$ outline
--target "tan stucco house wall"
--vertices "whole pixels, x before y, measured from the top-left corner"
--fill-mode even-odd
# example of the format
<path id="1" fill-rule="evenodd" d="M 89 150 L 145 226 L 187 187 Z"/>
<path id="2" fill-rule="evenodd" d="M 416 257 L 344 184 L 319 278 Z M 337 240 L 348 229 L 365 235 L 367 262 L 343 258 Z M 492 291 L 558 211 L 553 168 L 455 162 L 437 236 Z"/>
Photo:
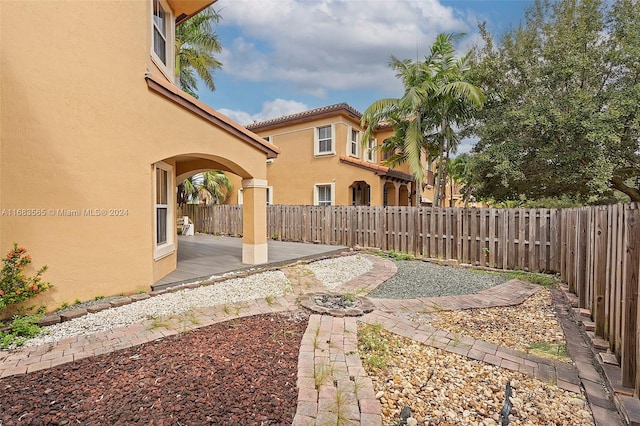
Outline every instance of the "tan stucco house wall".
<path id="1" fill-rule="evenodd" d="M 27 248 L 37 266 L 46 264 L 50 267 L 44 278 L 55 286 L 36 301 L 53 309 L 63 302 L 149 289 L 154 282 L 175 269 L 177 248 L 175 209 L 175 186 L 179 181 L 199 171 L 213 169 L 227 170 L 239 176 L 245 192 L 243 262 L 260 263 L 267 261 L 265 200 L 268 158 L 276 158 L 279 149 L 176 88 L 172 61 L 174 24 L 209 5 L 211 0 L 183 1 L 50 1 L 40 2 L 0 2 L 0 242 L 0 253 L 7 253 L 14 241 Z M 154 50 L 154 5 L 165 12 L 167 65 L 163 64 Z"/>
<path id="2" fill-rule="evenodd" d="M 383 165 L 376 145 L 392 134 L 388 131 L 379 135 L 370 147 L 362 146 L 361 141 L 363 130 L 360 124 L 361 113 L 346 104 L 337 104 L 288 116 L 251 124 L 246 127 L 279 147 L 281 152 L 277 159 L 267 165 L 268 185 L 272 204 L 325 205 L 411 205 L 414 178 L 404 169 L 391 169 Z"/>

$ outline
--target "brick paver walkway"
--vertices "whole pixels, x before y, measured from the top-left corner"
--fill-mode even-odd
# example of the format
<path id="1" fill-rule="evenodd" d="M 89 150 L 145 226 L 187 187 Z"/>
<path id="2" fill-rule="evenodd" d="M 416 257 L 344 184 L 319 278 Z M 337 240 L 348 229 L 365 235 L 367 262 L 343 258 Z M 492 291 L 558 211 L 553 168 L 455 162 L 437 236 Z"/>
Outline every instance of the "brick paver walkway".
<path id="1" fill-rule="evenodd" d="M 357 321 L 380 324 L 389 331 L 437 348 L 525 374 L 567 390 L 578 392 L 584 388 L 597 425 L 615 426 L 622 423 L 602 384 L 602 379 L 594 367 L 593 357 L 572 320 L 563 300 L 554 292 L 554 299 L 560 322 L 565 331 L 569 355 L 573 357 L 575 364 L 560 363 L 498 346 L 466 336 L 457 335 L 436 329 L 430 325 L 420 325 L 394 314 L 398 312 L 418 312 L 427 313 L 435 311 L 493 307 L 520 304 L 540 288 L 521 281 L 514 280 L 472 295 L 403 300 L 391 299 L 371 299 L 377 309 L 358 319 L 315 314 L 310 316 L 309 323 L 301 343 L 298 365 L 298 403 L 293 425 L 382 425 L 381 407 L 375 396 L 372 381 L 368 378 L 360 360 L 357 347 Z M 23 374 L 126 348 L 186 331 L 235 318 L 297 309 L 297 296 L 325 289 L 311 274 L 297 268 L 282 268 L 294 287 L 294 294 L 268 301 L 260 300 L 194 310 L 197 324 L 169 323 L 167 327 L 157 328 L 151 326 L 151 321 L 92 335 L 76 337 L 37 347 L 27 347 L 12 351 L 0 351 L 0 377 Z M 344 284 L 340 290 L 352 293 L 367 293 L 397 273 L 394 262 L 375 256 L 368 256 L 374 265 L 371 271 Z"/>

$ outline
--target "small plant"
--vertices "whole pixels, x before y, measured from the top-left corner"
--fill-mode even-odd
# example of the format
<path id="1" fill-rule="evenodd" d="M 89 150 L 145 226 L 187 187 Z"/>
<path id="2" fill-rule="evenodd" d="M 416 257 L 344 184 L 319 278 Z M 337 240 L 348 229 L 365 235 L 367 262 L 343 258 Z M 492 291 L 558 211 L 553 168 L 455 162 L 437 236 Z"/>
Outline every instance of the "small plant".
<path id="1" fill-rule="evenodd" d="M 181 323 L 182 332 L 187 332 L 189 329 L 189 325 L 198 325 L 199 321 L 195 313 L 191 308 L 189 310 L 182 312 L 179 317 L 180 325 Z"/>
<path id="2" fill-rule="evenodd" d="M 24 268 L 32 262 L 30 255 L 26 254 L 26 249 L 18 246 L 15 242 L 13 248 L 3 260 L 4 265 L 0 273 L 0 311 L 4 310 L 7 306 L 19 303 L 25 301 L 52 287 L 49 283 L 42 281 L 41 277 L 47 269 L 46 265 L 42 266 L 32 277 L 25 275 Z"/>
<path id="3" fill-rule="evenodd" d="M 314 350 L 318 349 L 319 347 L 319 342 L 318 342 L 320 330 L 320 326 L 318 325 L 315 330 L 314 335 L 313 342 Z"/>
<path id="4" fill-rule="evenodd" d="M 368 253 L 370 254 L 385 257 L 400 261 L 401 260 L 415 260 L 414 256 L 408 253 L 396 252 L 395 250 L 391 250 L 388 252 L 372 251 Z"/>
<path id="5" fill-rule="evenodd" d="M 279 239 L 279 234 L 275 232 L 271 235 L 271 239 L 274 240 L 279 240 L 280 238 Z"/>
<path id="6" fill-rule="evenodd" d="M 7 331 L 0 332 L 0 348 L 6 349 L 5 348 L 21 346 L 23 344 L 29 339 L 41 334 L 42 328 L 38 325 L 38 321 L 44 316 L 44 308 L 41 308 L 37 314 L 22 316 L 18 315 L 14 316 L 12 321 L 9 326 Z"/>
<path id="7" fill-rule="evenodd" d="M 78 305 L 82 303 L 82 301 L 78 298 L 77 297 L 74 301 L 74 305 Z"/>
<path id="8" fill-rule="evenodd" d="M 271 295 L 268 295 L 265 299 L 266 303 L 270 306 L 272 306 L 275 300 L 275 297 Z"/>
<path id="9" fill-rule="evenodd" d="M 322 384 L 324 384 L 327 379 L 331 377 L 334 371 L 334 367 L 330 365 L 326 365 L 322 364 L 322 365 L 314 367 L 314 381 L 316 389 L 319 389 Z"/>
<path id="10" fill-rule="evenodd" d="M 64 301 L 61 305 L 57 310 L 62 310 L 68 308 L 70 306 L 68 302 Z"/>
<path id="11" fill-rule="evenodd" d="M 231 307 L 229 305 L 225 304 L 222 309 L 225 314 L 230 315 L 231 313 Z"/>
<path id="12" fill-rule="evenodd" d="M 377 323 L 376 324 L 363 326 L 360 330 L 358 342 L 358 348 L 364 364 L 373 370 L 378 370 L 386 368 L 387 364 L 387 358 L 390 354 L 392 350 L 389 343 L 381 333 L 382 331 L 382 325 Z"/>
<path id="13" fill-rule="evenodd" d="M 538 356 L 562 360 L 563 359 L 567 358 L 566 345 L 565 343 L 550 343 L 540 342 L 538 343 L 531 343 L 528 348 L 528 351 Z"/>
<path id="14" fill-rule="evenodd" d="M 97 295 L 99 296 L 95 296 L 94 299 L 95 301 L 99 301 L 100 300 L 105 299 L 105 296 L 101 295 Z"/>
<path id="15" fill-rule="evenodd" d="M 354 302 L 355 302 L 356 298 L 355 294 L 351 293 L 347 293 L 342 295 L 343 300 L 351 304 Z"/>
<path id="16" fill-rule="evenodd" d="M 147 318 L 152 320 L 152 321 L 148 328 L 152 330 L 160 328 L 168 328 L 168 322 L 166 318 L 162 318 L 154 316 L 151 316 Z"/>

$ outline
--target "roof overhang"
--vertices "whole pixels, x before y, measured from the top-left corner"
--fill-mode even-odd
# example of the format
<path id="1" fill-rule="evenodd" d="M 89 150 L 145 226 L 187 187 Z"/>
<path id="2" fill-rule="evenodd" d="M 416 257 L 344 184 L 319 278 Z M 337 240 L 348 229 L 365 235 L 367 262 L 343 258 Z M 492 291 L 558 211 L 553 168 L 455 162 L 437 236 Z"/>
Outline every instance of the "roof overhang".
<path id="1" fill-rule="evenodd" d="M 371 171 L 375 174 L 382 177 L 393 180 L 405 182 L 414 182 L 415 178 L 411 175 L 406 173 L 400 172 L 391 168 L 362 160 L 345 156 L 340 156 L 340 162 L 367 170 Z"/>
<path id="2" fill-rule="evenodd" d="M 176 17 L 176 26 L 207 7 L 215 2 L 217 0 L 167 0 L 168 3 L 173 12 Z"/>
<path id="3" fill-rule="evenodd" d="M 267 158 L 276 158 L 280 151 L 280 149 L 249 130 L 220 113 L 161 78 L 154 76 L 148 72 L 145 76 L 149 89 L 159 94 L 190 111 L 216 126 L 223 129 L 234 136 L 264 152 Z"/>

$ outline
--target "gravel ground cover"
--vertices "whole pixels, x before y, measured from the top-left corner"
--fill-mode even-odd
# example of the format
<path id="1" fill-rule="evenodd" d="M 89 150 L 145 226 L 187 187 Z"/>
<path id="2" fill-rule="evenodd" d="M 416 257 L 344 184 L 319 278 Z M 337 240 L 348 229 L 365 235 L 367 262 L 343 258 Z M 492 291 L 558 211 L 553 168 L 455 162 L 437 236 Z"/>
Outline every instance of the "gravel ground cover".
<path id="1" fill-rule="evenodd" d="M 428 323 L 437 328 L 458 334 L 471 335 L 475 338 L 493 344 L 524 352 L 532 352 L 536 355 L 557 359 L 557 355 L 563 355 L 566 343 L 562 329 L 556 319 L 551 299 L 551 295 L 548 289 L 542 289 L 520 305 L 500 308 L 476 309 L 457 311 L 443 311 L 433 314 L 434 318 L 430 319 L 419 313 L 413 314 L 409 319 L 422 323 Z"/>
<path id="2" fill-rule="evenodd" d="M 513 389 L 512 399 L 513 407 L 510 417 L 510 425 L 565 425 L 580 426 L 593 425 L 592 414 L 583 395 L 566 391 L 524 375 L 420 344 L 382 330 L 376 330 L 370 326 L 359 328 L 360 352 L 366 372 L 373 381 L 375 390 L 382 406 L 383 425 L 399 425 L 402 410 L 408 408 L 411 413 L 411 420 L 405 424 L 452 426 L 496 426 L 501 424 L 500 412 L 504 403 L 505 387 L 509 381 Z"/>
<path id="3" fill-rule="evenodd" d="M 0 404 L 0 424 L 219 424 L 267 425 L 290 424 L 295 408 L 295 369 L 301 336 L 306 326 L 306 316 L 298 312 L 291 317 L 264 315 L 223 323 L 178 336 L 20 377 L 0 379 L 4 397 Z M 500 424 L 497 415 L 504 401 L 504 386 L 509 380 L 514 389 L 512 425 L 593 425 L 584 396 L 570 393 L 520 374 L 431 348 L 380 330 L 376 334 L 390 350 L 384 368 L 363 362 L 375 384 L 388 425 L 398 424 L 400 410 L 408 405 L 419 425 L 467 425 L 484 426 Z M 532 342 L 563 343 L 545 289 L 519 306 L 439 313 L 428 316 L 418 313 L 408 319 L 519 350 Z M 102 317 L 89 315 L 63 324 L 76 330 L 60 332 L 59 339 L 71 332 L 83 334 L 94 330 L 87 320 L 99 327 L 114 328 L 121 317 L 146 318 L 187 312 L 192 307 L 205 304 L 226 303 L 291 292 L 292 285 L 283 273 L 268 275 L 258 274 L 197 289 L 187 289 L 107 311 L 117 314 Z M 398 274 L 375 291 L 378 297 L 425 297 L 473 293 L 507 281 L 501 276 L 417 261 L 398 261 Z M 309 270 L 330 289 L 370 270 L 372 264 L 360 254 L 295 266 L 304 277 Z M 293 379 L 287 372 L 289 363 L 293 364 Z M 129 317 L 122 308 L 136 309 Z M 215 297 L 199 292 L 219 292 Z M 515 325 L 508 330 L 501 321 Z M 212 290 L 226 283 L 229 287 Z M 108 396 L 109 405 L 101 403 Z"/>
<path id="4" fill-rule="evenodd" d="M 308 267 L 314 274 L 317 279 L 322 282 L 329 290 L 333 290 L 345 283 L 358 276 L 365 274 L 371 269 L 372 265 L 370 261 L 361 255 L 356 254 L 352 256 L 337 257 L 310 263 Z"/>
<path id="5" fill-rule="evenodd" d="M 405 299 L 416 298 L 437 297 L 449 295 L 456 295 L 473 294 L 508 281 L 509 279 L 499 274 L 488 273 L 467 268 L 445 266 L 428 262 L 412 260 L 413 261 L 394 261 L 398 268 L 397 274 L 368 295 L 369 297 L 378 298 Z"/>
<path id="6" fill-rule="evenodd" d="M 270 296 L 275 297 L 281 296 L 292 292 L 292 286 L 282 271 L 267 271 L 244 278 L 235 278 L 212 285 L 204 286 L 193 289 L 187 289 L 165 294 L 123 306 L 89 314 L 72 320 L 47 327 L 45 334 L 28 341 L 25 345 L 39 345 L 78 335 L 87 335 L 110 330 L 117 327 L 122 327 L 146 320 L 166 317 L 182 314 L 194 308 L 241 302 Z"/>

